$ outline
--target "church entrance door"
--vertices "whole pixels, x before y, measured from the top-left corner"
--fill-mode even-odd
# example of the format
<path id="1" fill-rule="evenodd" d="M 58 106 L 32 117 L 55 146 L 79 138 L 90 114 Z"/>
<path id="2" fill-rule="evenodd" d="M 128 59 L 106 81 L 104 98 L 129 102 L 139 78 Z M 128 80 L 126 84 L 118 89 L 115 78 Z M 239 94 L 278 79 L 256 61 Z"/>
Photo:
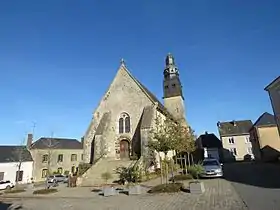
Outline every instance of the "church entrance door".
<path id="1" fill-rule="evenodd" d="M 129 159 L 129 152 L 130 154 L 129 149 L 129 142 L 126 140 L 121 140 L 120 143 L 120 158 L 123 159 Z"/>

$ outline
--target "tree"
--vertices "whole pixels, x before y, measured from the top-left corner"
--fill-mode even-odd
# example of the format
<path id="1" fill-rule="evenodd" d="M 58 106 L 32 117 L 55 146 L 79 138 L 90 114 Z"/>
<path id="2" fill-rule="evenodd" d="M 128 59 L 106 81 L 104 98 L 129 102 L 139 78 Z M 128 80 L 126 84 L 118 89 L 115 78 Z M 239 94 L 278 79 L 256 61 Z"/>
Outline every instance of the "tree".
<path id="1" fill-rule="evenodd" d="M 187 153 L 188 159 L 188 164 L 190 167 L 190 157 L 191 153 L 195 151 L 196 147 L 195 146 L 195 141 L 196 137 L 194 133 L 194 130 L 190 127 L 179 125 L 178 128 L 178 135 L 176 147 L 176 151 L 180 154 L 183 153 Z M 186 162 L 185 160 L 185 164 L 186 166 Z M 186 161 L 186 158 L 185 159 Z"/>
<path id="2" fill-rule="evenodd" d="M 47 172 L 46 179 L 48 179 L 48 177 L 52 174 L 50 173 L 51 167 L 51 163 L 52 159 L 53 149 L 55 149 L 59 143 L 60 142 L 54 141 L 53 136 L 53 132 L 51 136 L 51 137 L 44 140 L 43 143 L 45 147 L 47 150 L 47 154 L 44 155 L 47 155 Z M 46 182 L 46 188 L 48 185 L 47 180 Z"/>
<path id="3" fill-rule="evenodd" d="M 160 118 L 156 118 L 155 123 L 155 129 L 152 129 L 149 141 L 147 145 L 149 149 L 157 151 L 158 153 L 163 152 L 166 160 L 167 156 L 168 151 L 173 151 L 176 147 L 176 140 L 178 140 L 174 137 L 176 136 L 174 130 L 175 124 L 171 119 L 167 118 L 163 121 L 162 122 Z M 163 184 L 163 181 L 162 162 L 165 166 L 166 172 L 165 171 L 166 177 L 166 184 L 168 180 L 168 166 L 165 160 L 163 163 L 161 157 L 160 158 L 161 180 L 161 181 Z"/>
<path id="4" fill-rule="evenodd" d="M 17 168 L 15 184 L 16 188 L 18 185 L 18 184 L 20 176 L 22 164 L 25 160 L 29 158 L 29 154 L 27 148 L 24 144 L 25 139 L 24 141 L 23 139 L 20 146 L 16 146 L 12 152 L 12 161 L 17 162 Z"/>

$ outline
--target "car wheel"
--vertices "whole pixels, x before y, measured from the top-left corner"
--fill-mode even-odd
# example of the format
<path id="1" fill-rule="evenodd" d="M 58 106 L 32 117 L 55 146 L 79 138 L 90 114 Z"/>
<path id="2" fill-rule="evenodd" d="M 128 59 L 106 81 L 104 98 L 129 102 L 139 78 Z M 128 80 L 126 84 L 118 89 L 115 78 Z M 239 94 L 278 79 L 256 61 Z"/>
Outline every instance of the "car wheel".
<path id="1" fill-rule="evenodd" d="M 11 188 L 12 187 L 8 186 L 7 185 L 6 190 L 10 190 Z"/>

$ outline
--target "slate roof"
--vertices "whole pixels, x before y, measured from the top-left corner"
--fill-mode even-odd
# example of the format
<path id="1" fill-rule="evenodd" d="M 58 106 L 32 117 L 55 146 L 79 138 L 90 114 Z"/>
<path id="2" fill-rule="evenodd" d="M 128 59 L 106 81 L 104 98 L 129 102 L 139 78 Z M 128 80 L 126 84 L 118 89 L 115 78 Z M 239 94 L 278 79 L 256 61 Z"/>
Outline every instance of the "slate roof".
<path id="1" fill-rule="evenodd" d="M 255 127 L 260 127 L 271 126 L 275 126 L 277 125 L 275 119 L 274 115 L 271 114 L 267 112 L 264 113 L 258 118 L 254 124 Z"/>
<path id="2" fill-rule="evenodd" d="M 210 134 L 203 134 L 199 136 L 196 142 L 199 147 L 202 148 L 222 148 L 222 143 L 218 137 L 213 133 L 208 133 Z"/>
<path id="3" fill-rule="evenodd" d="M 0 146 L 0 162 L 3 163 L 12 162 L 16 162 L 23 161 L 21 162 L 33 161 L 32 157 L 30 153 L 27 149 L 26 146 Z"/>
<path id="4" fill-rule="evenodd" d="M 31 145 L 30 149 L 68 149 L 83 149 L 83 146 L 81 142 L 76 139 L 57 138 L 51 138 L 43 137 L 39 139 Z"/>
<path id="5" fill-rule="evenodd" d="M 219 134 L 222 136 L 229 136 L 240 135 L 249 134 L 249 131 L 253 125 L 252 121 L 250 120 L 242 120 L 238 121 L 222 122 L 220 122 L 216 123 L 220 125 L 218 125 Z"/>

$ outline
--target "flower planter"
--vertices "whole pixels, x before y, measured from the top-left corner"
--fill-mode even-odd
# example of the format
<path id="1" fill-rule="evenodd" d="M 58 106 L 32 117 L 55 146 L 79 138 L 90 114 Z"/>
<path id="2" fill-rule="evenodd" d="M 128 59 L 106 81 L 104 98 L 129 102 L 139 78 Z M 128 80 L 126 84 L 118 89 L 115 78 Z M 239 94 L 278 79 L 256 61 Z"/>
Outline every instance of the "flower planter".
<path id="1" fill-rule="evenodd" d="M 118 190 L 117 192 L 113 187 L 107 186 L 103 188 L 103 193 L 105 197 L 116 195 L 118 194 Z"/>
<path id="2" fill-rule="evenodd" d="M 132 185 L 134 186 L 129 186 L 128 189 L 128 194 L 131 195 L 137 195 L 141 194 L 141 186 L 139 185 Z"/>
<path id="3" fill-rule="evenodd" d="M 193 181 L 189 183 L 190 193 L 195 194 L 201 194 L 205 192 L 205 190 L 204 183 L 199 181 Z"/>

